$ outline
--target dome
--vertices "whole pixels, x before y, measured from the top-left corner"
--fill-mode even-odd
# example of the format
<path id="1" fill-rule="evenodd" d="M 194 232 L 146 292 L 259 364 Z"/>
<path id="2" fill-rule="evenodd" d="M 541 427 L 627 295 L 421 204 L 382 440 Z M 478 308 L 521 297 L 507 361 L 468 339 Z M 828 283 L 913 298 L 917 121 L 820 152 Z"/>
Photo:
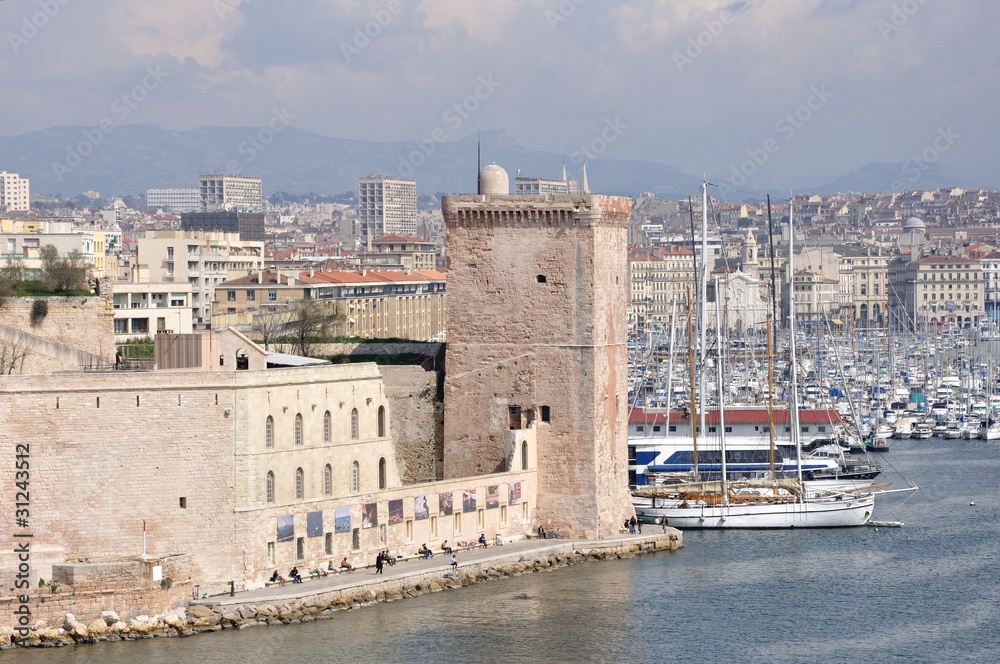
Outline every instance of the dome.
<path id="1" fill-rule="evenodd" d="M 498 165 L 494 164 L 490 164 L 482 168 L 479 175 L 479 194 L 500 195 L 505 195 L 509 194 L 509 177 L 506 171 Z"/>
<path id="2" fill-rule="evenodd" d="M 904 222 L 903 227 L 904 231 L 908 230 L 925 229 L 926 225 L 923 221 L 916 217 L 912 217 Z"/>

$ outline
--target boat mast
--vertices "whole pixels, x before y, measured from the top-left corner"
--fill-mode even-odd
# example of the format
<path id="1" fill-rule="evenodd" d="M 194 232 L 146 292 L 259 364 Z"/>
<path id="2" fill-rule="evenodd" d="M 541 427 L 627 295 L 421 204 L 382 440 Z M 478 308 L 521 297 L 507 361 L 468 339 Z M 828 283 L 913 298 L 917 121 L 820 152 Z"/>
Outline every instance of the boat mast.
<path id="1" fill-rule="evenodd" d="M 720 299 L 718 295 L 718 285 L 716 281 L 716 291 L 717 295 L 715 304 L 716 322 L 716 368 L 720 442 L 721 462 L 721 478 L 722 500 L 723 507 L 729 504 L 728 497 L 726 447 L 724 405 L 723 376 L 723 358 L 721 338 L 720 313 Z"/>
<path id="2" fill-rule="evenodd" d="M 698 428 L 697 424 L 698 412 L 698 407 L 695 395 L 694 339 L 692 317 L 694 310 L 690 284 L 687 289 L 688 307 L 687 322 L 689 373 L 692 439 L 693 443 L 693 464 L 694 480 L 699 481 L 698 458 Z"/>
<path id="3" fill-rule="evenodd" d="M 803 484 L 799 418 L 798 409 L 795 324 L 796 315 L 794 293 L 795 284 L 794 279 L 794 227 L 793 223 L 794 211 L 794 200 L 790 198 L 789 221 L 789 257 L 788 262 L 789 284 L 789 364 L 791 383 L 791 391 L 789 403 L 789 411 L 792 442 L 795 450 L 798 482 L 801 490 Z M 801 497 L 805 500 L 805 493 L 802 489 Z"/>
<path id="4" fill-rule="evenodd" d="M 669 430 L 672 395 L 672 378 L 674 359 L 674 349 L 676 317 L 676 294 L 672 298 L 669 349 L 668 353 L 669 361 L 667 381 L 667 403 L 663 438 L 667 437 Z"/>
<path id="5" fill-rule="evenodd" d="M 707 243 L 708 213 L 707 181 L 703 180 L 702 185 L 702 218 L 701 241 L 700 308 L 700 340 L 699 367 L 703 373 L 706 368 L 707 347 L 706 322 L 707 310 L 706 306 L 707 302 L 708 247 Z M 704 434 L 705 428 L 706 401 L 705 386 L 705 379 L 699 381 L 699 428 Z"/>
<path id="6" fill-rule="evenodd" d="M 775 452 L 773 396 L 773 369 L 772 364 L 773 360 L 772 331 L 772 318 L 768 314 L 767 321 L 767 363 L 768 385 L 768 422 L 769 444 L 769 459 L 771 479 L 776 481 L 775 456 Z"/>

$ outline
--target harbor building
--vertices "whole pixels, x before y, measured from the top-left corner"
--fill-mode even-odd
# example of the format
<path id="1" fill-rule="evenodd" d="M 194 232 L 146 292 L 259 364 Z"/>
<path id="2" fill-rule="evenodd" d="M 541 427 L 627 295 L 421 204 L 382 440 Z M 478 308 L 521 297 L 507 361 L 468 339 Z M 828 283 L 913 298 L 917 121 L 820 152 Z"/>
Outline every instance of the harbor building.
<path id="1" fill-rule="evenodd" d="M 891 262 L 889 268 L 890 291 L 889 306 L 894 321 L 900 321 L 911 329 L 924 329 L 928 326 L 951 324 L 967 327 L 976 325 L 984 314 L 984 297 L 983 274 L 979 260 L 963 256 L 927 256 L 910 260 L 904 255 Z"/>

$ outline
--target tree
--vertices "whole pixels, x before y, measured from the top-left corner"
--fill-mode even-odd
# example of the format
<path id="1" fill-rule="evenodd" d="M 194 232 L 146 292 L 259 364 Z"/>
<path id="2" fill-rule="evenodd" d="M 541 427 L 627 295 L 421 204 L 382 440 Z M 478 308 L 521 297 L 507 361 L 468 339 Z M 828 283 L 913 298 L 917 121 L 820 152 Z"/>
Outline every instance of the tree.
<path id="1" fill-rule="evenodd" d="M 253 315 L 251 322 L 251 330 L 260 336 L 266 350 L 270 350 L 270 344 L 276 339 L 281 336 L 290 319 L 290 310 L 286 307 L 257 310 Z"/>
<path id="2" fill-rule="evenodd" d="M 23 372 L 24 363 L 31 354 L 30 348 L 27 342 L 14 331 L 0 331 L 0 374 L 9 375 Z"/>
<path id="3" fill-rule="evenodd" d="M 75 250 L 64 258 L 60 258 L 58 250 L 54 245 L 45 245 L 40 249 L 41 265 L 41 285 L 44 290 L 55 293 L 71 293 L 87 289 L 87 266 L 81 253 Z"/>
<path id="4" fill-rule="evenodd" d="M 17 285 L 24 281 L 24 269 L 20 262 L 8 259 L 0 271 L 0 306 L 5 298 L 12 295 Z"/>
<path id="5" fill-rule="evenodd" d="M 295 349 L 299 355 L 310 356 L 316 343 L 324 341 L 330 336 L 335 325 L 343 317 L 336 311 L 336 304 L 332 302 L 323 302 L 305 298 L 296 303 L 290 310 L 286 327 L 287 333 L 293 340 Z"/>

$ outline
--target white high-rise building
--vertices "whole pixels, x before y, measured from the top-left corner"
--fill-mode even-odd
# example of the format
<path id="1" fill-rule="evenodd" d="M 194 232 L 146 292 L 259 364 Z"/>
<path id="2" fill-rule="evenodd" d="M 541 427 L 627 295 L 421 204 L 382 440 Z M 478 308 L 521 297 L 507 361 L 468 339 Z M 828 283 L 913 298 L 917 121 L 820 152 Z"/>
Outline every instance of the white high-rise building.
<path id="1" fill-rule="evenodd" d="M 194 212 L 200 210 L 201 200 L 201 194 L 199 189 L 147 189 L 147 208 L 159 208 L 176 213 Z"/>
<path id="2" fill-rule="evenodd" d="M 20 178 L 18 174 L 0 171 L 0 212 L 25 211 L 30 211 L 30 201 L 29 180 L 25 178 Z"/>
<path id="3" fill-rule="evenodd" d="M 358 211 L 358 232 L 363 237 L 367 237 L 371 233 L 372 239 L 387 235 L 413 236 L 416 232 L 416 181 L 386 176 L 370 176 L 359 180 Z"/>
<path id="4" fill-rule="evenodd" d="M 200 176 L 199 181 L 200 211 L 215 211 L 222 210 L 240 212 L 263 212 L 262 179 L 238 175 L 211 174 Z"/>

